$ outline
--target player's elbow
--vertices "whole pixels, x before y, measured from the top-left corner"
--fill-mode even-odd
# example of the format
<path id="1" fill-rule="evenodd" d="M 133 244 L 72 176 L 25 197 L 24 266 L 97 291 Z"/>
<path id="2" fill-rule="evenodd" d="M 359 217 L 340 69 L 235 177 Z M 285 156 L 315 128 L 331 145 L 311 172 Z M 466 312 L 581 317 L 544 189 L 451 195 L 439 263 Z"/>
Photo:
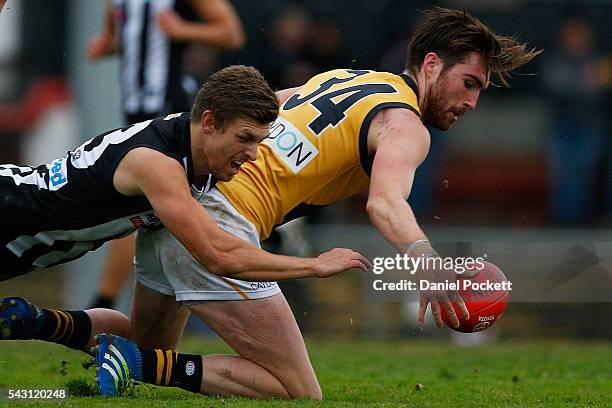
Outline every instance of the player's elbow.
<path id="1" fill-rule="evenodd" d="M 241 272 L 241 268 L 238 261 L 227 253 L 223 251 L 211 251 L 206 254 L 205 264 L 203 263 L 207 271 L 215 275 L 220 276 L 229 276 Z"/>
<path id="2" fill-rule="evenodd" d="M 206 262 L 205 266 L 207 271 L 215 275 L 220 276 L 224 276 L 229 274 L 229 263 L 221 257 L 216 256 L 212 257 L 209 256 Z"/>
<path id="3" fill-rule="evenodd" d="M 387 197 L 378 195 L 380 196 L 369 196 L 366 206 L 366 211 L 371 221 L 373 222 L 388 213 L 390 208 L 391 208 L 390 201 Z"/>
<path id="4" fill-rule="evenodd" d="M 223 275 L 223 273 L 225 266 L 223 258 L 221 254 L 213 248 L 201 248 L 194 250 L 190 250 L 191 254 L 196 261 L 206 269 L 206 271 L 215 275 Z"/>
<path id="5" fill-rule="evenodd" d="M 243 269 L 240 264 L 237 260 L 231 257 L 226 257 L 218 262 L 217 262 L 216 266 L 217 266 L 215 274 L 219 276 L 230 276 L 239 273 L 243 271 Z"/>
<path id="6" fill-rule="evenodd" d="M 202 247 L 197 251 L 203 262 L 201 262 L 209 272 L 218 276 L 230 276 L 244 271 L 244 263 L 239 255 L 240 249 L 250 245 L 245 242 L 224 231 L 217 226 L 216 227 L 207 229 L 206 235 L 208 239 L 204 241 Z"/>
<path id="7" fill-rule="evenodd" d="M 223 264 L 219 262 L 209 261 L 205 266 L 207 271 L 215 275 L 220 276 L 224 276 L 224 266 Z"/>

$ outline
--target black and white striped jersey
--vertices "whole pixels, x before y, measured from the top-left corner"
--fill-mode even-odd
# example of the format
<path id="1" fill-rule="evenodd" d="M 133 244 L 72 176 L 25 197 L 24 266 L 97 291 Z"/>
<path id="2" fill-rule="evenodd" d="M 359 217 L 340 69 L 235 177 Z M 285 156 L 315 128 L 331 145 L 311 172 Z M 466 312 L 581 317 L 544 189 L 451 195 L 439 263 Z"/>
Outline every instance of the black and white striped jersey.
<path id="1" fill-rule="evenodd" d="M 197 20 L 197 16 L 186 0 L 114 0 L 114 15 L 115 27 L 119 40 L 121 59 L 121 70 L 120 77 L 123 112 L 129 117 L 145 117 L 149 115 L 159 116 L 173 112 L 190 110 L 190 97 L 183 85 L 184 76 L 182 68 L 182 60 L 185 43 L 171 41 L 164 32 L 160 30 L 157 20 L 157 15 L 164 10 L 173 10 L 183 19 L 193 21 Z"/>
<path id="2" fill-rule="evenodd" d="M 16 259 L 14 264 L 31 269 L 48 267 L 77 258 L 101 245 L 106 241 L 127 235 L 138 228 L 154 228 L 160 226 L 160 222 L 144 196 L 128 197 L 116 191 L 113 184 L 113 177 L 118 164 L 128 151 L 137 147 L 147 147 L 158 151 L 178 161 L 184 166 L 189 182 L 193 181 L 189 119 L 189 113 L 179 113 L 107 132 L 95 137 L 51 163 L 35 167 L 9 165 L 0 165 L 0 219 L 2 226 L 0 233 L 0 259 L 6 260 L 10 252 Z M 152 164 L 151 172 L 157 171 Z M 160 179 L 165 174 L 157 174 Z"/>

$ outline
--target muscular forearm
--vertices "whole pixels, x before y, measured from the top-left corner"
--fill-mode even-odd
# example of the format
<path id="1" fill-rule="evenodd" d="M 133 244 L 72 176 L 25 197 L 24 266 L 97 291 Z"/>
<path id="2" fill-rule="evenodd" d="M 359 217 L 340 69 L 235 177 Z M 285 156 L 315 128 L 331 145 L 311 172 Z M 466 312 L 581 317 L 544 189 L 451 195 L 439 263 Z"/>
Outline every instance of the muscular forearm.
<path id="1" fill-rule="evenodd" d="M 316 259 L 312 258 L 302 258 L 273 255 L 262 251 L 264 255 L 259 261 L 269 263 L 261 265 L 266 269 L 255 270 L 250 269 L 243 272 L 233 273 L 225 275 L 234 278 L 249 281 L 276 281 L 298 279 L 309 277 L 316 277 L 315 270 Z M 235 270 L 243 270 L 249 265 L 236 266 Z M 270 257 L 274 259 L 264 259 Z"/>
<path id="2" fill-rule="evenodd" d="M 225 267 L 221 271 L 238 271 L 233 273 L 221 273 L 225 276 L 230 276 L 246 280 L 263 281 L 296 279 L 308 277 L 326 278 L 353 268 L 364 270 L 371 267 L 371 263 L 362 255 L 347 248 L 335 248 L 321 254 L 315 258 L 300 258 L 274 255 L 260 250 L 254 247 L 245 247 L 240 250 L 232 252 L 232 256 L 225 258 L 233 260 L 233 264 Z"/>
<path id="3" fill-rule="evenodd" d="M 211 260 L 216 266 L 213 273 L 222 276 L 226 276 L 249 281 L 270 281 L 296 279 L 316 276 L 316 270 L 317 260 L 313 258 L 303 258 L 275 255 L 262 250 L 244 241 L 235 245 L 226 245 L 230 243 L 226 240 L 222 241 L 225 247 L 217 248 L 218 259 Z"/>
<path id="4" fill-rule="evenodd" d="M 246 280 L 267 281 L 302 278 L 316 276 L 321 266 L 321 260 L 312 258 L 300 258 L 276 255 L 267 252 L 244 240 L 222 230 L 201 205 L 190 197 L 185 197 L 185 206 L 180 206 L 169 214 L 160 207 L 156 209 L 162 221 L 194 258 L 199 263 L 211 273 L 221 276 L 228 276 Z"/>
<path id="5" fill-rule="evenodd" d="M 427 238 L 419 226 L 409 205 L 406 201 L 399 199 L 396 200 L 384 198 L 378 198 L 368 200 L 367 210 L 370 220 L 388 242 L 395 246 L 400 252 L 405 252 L 411 242 Z"/>

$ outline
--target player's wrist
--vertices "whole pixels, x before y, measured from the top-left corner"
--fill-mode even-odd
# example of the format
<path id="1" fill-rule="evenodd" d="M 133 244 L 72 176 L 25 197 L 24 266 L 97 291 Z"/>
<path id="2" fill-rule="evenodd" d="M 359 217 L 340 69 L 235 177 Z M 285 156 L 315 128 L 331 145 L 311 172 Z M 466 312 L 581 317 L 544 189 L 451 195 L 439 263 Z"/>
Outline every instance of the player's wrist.
<path id="1" fill-rule="evenodd" d="M 412 242 L 407 248 L 406 253 L 409 257 L 415 258 L 420 257 L 438 257 L 437 253 L 431 244 L 428 239 L 423 239 Z"/>
<path id="2" fill-rule="evenodd" d="M 309 265 L 308 270 L 305 277 L 310 277 L 321 278 L 326 277 L 325 270 L 326 272 L 327 262 L 319 256 L 315 258 L 306 258 L 305 260 L 309 261 Z"/>

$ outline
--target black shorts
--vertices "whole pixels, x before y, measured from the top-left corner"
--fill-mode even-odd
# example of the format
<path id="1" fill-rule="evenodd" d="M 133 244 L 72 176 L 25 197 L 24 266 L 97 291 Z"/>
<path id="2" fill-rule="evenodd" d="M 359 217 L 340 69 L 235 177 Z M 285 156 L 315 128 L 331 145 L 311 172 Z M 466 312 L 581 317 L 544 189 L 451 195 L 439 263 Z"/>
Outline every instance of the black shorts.
<path id="1" fill-rule="evenodd" d="M 25 274 L 35 269 L 34 267 L 25 262 L 20 258 L 16 256 L 6 248 L 6 243 L 2 242 L 0 249 L 0 282 Z"/>
<path id="2" fill-rule="evenodd" d="M 27 202 L 24 198 L 23 194 L 15 184 L 12 179 L 0 176 L 0 281 L 24 274 L 35 269 L 32 265 L 18 257 L 7 248 L 7 244 L 12 241 L 20 235 L 26 234 L 35 227 L 32 222 L 31 211 Z"/>

